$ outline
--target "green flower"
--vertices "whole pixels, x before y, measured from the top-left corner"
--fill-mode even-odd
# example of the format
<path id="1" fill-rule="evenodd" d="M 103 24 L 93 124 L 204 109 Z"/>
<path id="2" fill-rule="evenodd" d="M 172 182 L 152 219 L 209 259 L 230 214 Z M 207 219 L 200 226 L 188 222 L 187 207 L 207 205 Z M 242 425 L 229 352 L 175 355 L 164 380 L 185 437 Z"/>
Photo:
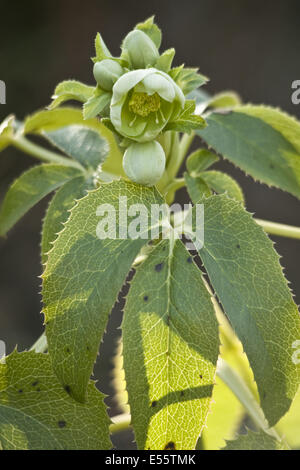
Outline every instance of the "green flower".
<path id="1" fill-rule="evenodd" d="M 123 54 L 128 57 L 128 60 L 132 68 L 137 69 L 141 69 L 145 68 L 149 66 L 154 66 L 157 61 L 159 57 L 159 53 L 157 48 L 154 43 L 147 34 L 137 29 L 130 32 L 125 38 L 122 46 Z"/>
<path id="2" fill-rule="evenodd" d="M 169 121 L 177 118 L 182 111 L 185 103 L 185 98 L 182 91 L 169 75 L 154 68 L 137 70 L 128 72 L 121 76 L 114 85 L 110 109 L 110 118 L 117 132 L 124 137 L 140 142 L 147 142 L 155 139 L 163 130 Z"/>
<path id="3" fill-rule="evenodd" d="M 123 68 L 116 61 L 109 59 L 105 59 L 95 63 L 93 71 L 94 77 L 97 83 L 103 90 L 107 91 L 111 91 L 115 82 L 117 81 L 124 72 Z"/>
<path id="4" fill-rule="evenodd" d="M 151 142 L 141 143 L 134 143 L 129 146 L 124 155 L 123 160 L 123 167 L 126 174 L 130 180 L 136 183 L 148 186 L 153 186 L 159 181 L 163 174 L 165 167 L 166 158 L 165 157 L 165 153 L 161 145 L 156 140 Z"/>

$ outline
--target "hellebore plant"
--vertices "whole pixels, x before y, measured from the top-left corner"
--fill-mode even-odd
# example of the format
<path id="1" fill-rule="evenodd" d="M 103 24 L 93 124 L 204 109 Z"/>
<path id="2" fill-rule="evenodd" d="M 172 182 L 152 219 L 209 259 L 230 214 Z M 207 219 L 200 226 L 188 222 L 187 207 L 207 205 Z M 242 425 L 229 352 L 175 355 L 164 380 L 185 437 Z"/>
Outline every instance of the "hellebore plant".
<path id="1" fill-rule="evenodd" d="M 220 154 L 257 180 L 300 197 L 300 123 L 280 110 L 264 106 L 244 105 L 234 92 L 224 92 L 212 97 L 201 88 L 208 80 L 195 69 L 172 65 L 175 53 L 173 48 L 160 54 L 161 32 L 151 17 L 128 34 L 122 44 L 120 57 L 113 58 L 99 33 L 96 38 L 96 53 L 93 70 L 96 86 L 90 86 L 71 80 L 58 84 L 50 107 L 28 117 L 21 123 L 11 115 L 0 125 L 0 151 L 12 145 L 44 162 L 21 175 L 6 192 L 0 211 L 0 235 L 4 236 L 29 209 L 46 195 L 55 192 L 44 217 L 41 243 L 43 308 L 45 332 L 30 351 L 12 353 L 0 362 L 0 447 L 4 449 L 110 449 L 110 436 L 132 426 L 138 448 L 147 450 L 230 449 L 287 449 L 300 447 L 300 319 L 299 314 L 268 233 L 300 239 L 300 228 L 255 219 L 246 211 L 243 191 L 232 177 L 210 167 L 218 162 Z M 116 348 L 113 385 L 121 414 L 109 420 L 101 394 L 90 379 L 109 316 L 130 271 L 131 273 L 122 326 L 122 337 Z M 188 210 L 172 214 L 168 237 L 162 237 L 162 219 L 157 237 L 151 238 L 152 221 L 148 221 L 148 233 L 142 232 L 142 215 L 137 208 L 142 206 L 148 214 L 153 206 L 171 205 L 179 188 L 186 187 L 193 205 Z M 180 221 L 191 216 L 193 234 L 200 227 L 195 217 L 199 203 L 204 210 L 203 244 L 189 251 L 180 237 Z M 141 236 L 98 238 L 98 223 L 112 224 L 102 209 L 115 208 L 115 234 L 133 225 Z M 29 140 L 28 135 L 39 135 L 54 147 L 52 151 Z M 125 221 L 119 210 L 120 199 L 135 209 Z M 68 100 L 83 102 L 83 109 L 61 106 Z M 201 137 L 201 147 L 189 154 L 190 148 L 196 136 Z M 248 427 L 247 433 L 239 433 L 246 418 Z M 177 176 L 185 161 L 184 176 Z"/>

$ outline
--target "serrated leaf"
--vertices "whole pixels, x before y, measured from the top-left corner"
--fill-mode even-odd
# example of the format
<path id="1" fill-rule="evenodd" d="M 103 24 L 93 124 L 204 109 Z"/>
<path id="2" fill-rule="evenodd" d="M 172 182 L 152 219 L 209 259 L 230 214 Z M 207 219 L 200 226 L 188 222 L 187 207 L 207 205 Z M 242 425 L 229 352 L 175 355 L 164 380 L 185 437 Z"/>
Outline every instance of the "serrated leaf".
<path id="1" fill-rule="evenodd" d="M 171 70 L 169 74 L 182 90 L 185 95 L 187 95 L 196 89 L 202 86 L 208 82 L 208 78 L 203 75 L 199 74 L 197 68 L 186 68 L 182 65 Z"/>
<path id="2" fill-rule="evenodd" d="M 300 369 L 292 362 L 293 344 L 298 338 L 300 330 L 300 316 L 282 272 L 278 255 L 273 248 L 272 243 L 262 229 L 243 208 L 242 205 L 224 195 L 218 195 L 201 201 L 204 205 L 205 220 L 204 229 L 204 245 L 199 253 L 212 285 L 237 335 L 242 343 L 255 377 L 260 397 L 261 406 L 270 425 L 273 426 L 288 410 L 297 391 L 300 380 Z"/>
<path id="3" fill-rule="evenodd" d="M 208 106 L 212 108 L 230 108 L 235 107 L 241 104 L 241 100 L 239 95 L 237 93 L 230 91 L 225 91 L 215 95 L 209 100 L 208 101 Z"/>
<path id="4" fill-rule="evenodd" d="M 244 196 L 241 188 L 239 184 L 230 176 L 224 173 L 219 171 L 212 170 L 201 173 L 201 177 L 207 184 L 212 190 L 219 194 L 226 193 L 228 194 L 228 196 L 244 204 Z"/>
<path id="5" fill-rule="evenodd" d="M 175 50 L 176 49 L 172 48 L 167 50 L 162 54 L 161 54 L 157 61 L 154 67 L 166 73 L 168 73 L 171 67 L 175 54 Z"/>
<path id="6" fill-rule="evenodd" d="M 89 100 L 94 93 L 95 87 L 89 86 L 74 80 L 69 80 L 61 82 L 55 89 L 53 97 L 52 95 L 53 100 L 48 109 L 54 109 L 63 103 L 70 100 L 75 100 L 83 103 Z"/>
<path id="7" fill-rule="evenodd" d="M 95 61 L 93 62 L 103 61 L 101 60 L 107 59 L 112 57 L 100 33 L 97 33 L 95 40 L 95 44 L 96 56 L 93 60 Z"/>
<path id="8" fill-rule="evenodd" d="M 300 198 L 300 144 L 299 140 L 300 130 L 300 124 L 292 118 L 271 108 L 246 106 L 242 106 L 226 114 L 212 113 L 207 118 L 207 128 L 196 132 L 219 153 L 256 179 L 271 186 L 275 186 Z"/>
<path id="9" fill-rule="evenodd" d="M 95 117 L 100 114 L 107 107 L 111 100 L 111 96 L 112 96 L 111 92 L 106 92 L 98 88 L 97 88 L 95 93 L 93 95 L 83 106 L 83 116 L 84 120 L 90 119 Z"/>
<path id="10" fill-rule="evenodd" d="M 47 133 L 55 131 L 58 129 L 72 125 L 80 125 L 85 126 L 98 132 L 101 138 L 106 139 L 109 143 L 110 151 L 108 156 L 102 166 L 103 171 L 111 172 L 120 175 L 124 174 L 122 166 L 122 155 L 120 151 L 113 135 L 99 120 L 95 118 L 84 121 L 81 110 L 73 108 L 62 107 L 49 111 L 40 111 L 28 117 L 25 122 L 24 129 L 24 134 L 31 133 L 41 135 L 43 136 L 45 132 Z"/>
<path id="11" fill-rule="evenodd" d="M 67 155 L 81 163 L 85 167 L 95 169 L 105 160 L 109 152 L 109 144 L 97 131 L 86 126 L 76 124 L 64 127 L 63 127 L 54 131 L 43 133 L 50 141 L 54 145 Z"/>
<path id="12" fill-rule="evenodd" d="M 0 235 L 4 236 L 23 215 L 45 196 L 71 179 L 78 176 L 82 173 L 74 168 L 52 164 L 43 164 L 34 167 L 22 174 L 11 186 L 6 194 L 0 210 Z"/>
<path id="13" fill-rule="evenodd" d="M 186 163 L 187 169 L 190 175 L 194 177 L 196 176 L 200 176 L 201 173 L 215 163 L 219 162 L 219 157 L 212 152 L 205 149 L 198 149 L 189 156 Z"/>
<path id="14" fill-rule="evenodd" d="M 288 450 L 287 446 L 282 442 L 279 441 L 275 438 L 267 434 L 262 431 L 258 432 L 254 432 L 248 429 L 248 434 L 244 435 L 239 435 L 236 440 L 228 441 L 226 447 L 220 450 Z"/>
<path id="15" fill-rule="evenodd" d="M 39 111 L 27 117 L 24 123 L 24 134 L 42 134 L 45 132 L 51 132 L 63 127 L 70 125 L 79 124 L 85 125 L 98 130 L 101 125 L 96 119 L 91 119 L 88 121 L 83 121 L 82 111 L 79 109 L 68 107 L 63 107 L 52 110 L 45 110 Z"/>
<path id="16" fill-rule="evenodd" d="M 49 253 L 43 278 L 43 297 L 47 339 L 54 369 L 63 385 L 67 388 L 72 396 L 80 401 L 85 399 L 86 388 L 106 325 L 109 314 L 134 260 L 143 245 L 147 243 L 147 233 L 145 239 L 108 239 L 99 239 L 96 232 L 98 224 L 102 220 L 96 212 L 100 205 L 107 204 L 116 209 L 116 238 L 119 230 L 119 196 L 128 197 L 128 204 L 144 204 L 150 213 L 150 205 L 164 203 L 155 188 L 147 188 L 120 180 L 109 184 L 103 184 L 96 190 L 89 192 L 73 209 L 64 229 L 59 235 Z"/>
<path id="17" fill-rule="evenodd" d="M 213 389 L 216 364 L 219 349 L 218 328 L 209 293 L 203 283 L 201 273 L 180 240 L 176 241 L 173 248 L 169 240 L 164 240 L 152 251 L 145 262 L 138 268 L 130 288 L 125 307 L 123 325 L 124 367 L 133 426 L 137 443 L 140 449 L 162 450 L 183 450 L 194 449 L 199 435 L 206 421 Z"/>
<path id="18" fill-rule="evenodd" d="M 184 176 L 184 177 L 189 195 L 192 201 L 196 203 L 200 201 L 203 197 L 208 197 L 212 195 L 210 188 L 201 176 L 192 177 L 186 172 L 185 171 Z"/>
<path id="19" fill-rule="evenodd" d="M 188 117 L 184 118 L 179 118 L 175 121 L 169 122 L 166 126 L 164 130 L 167 131 L 174 131 L 179 132 L 186 133 L 190 134 L 193 130 L 201 129 L 205 127 L 206 127 L 206 122 L 201 116 L 195 115 L 189 115 Z"/>
<path id="20" fill-rule="evenodd" d="M 162 39 L 162 35 L 161 31 L 158 26 L 154 23 L 154 15 L 143 22 L 136 25 L 135 29 L 138 29 L 142 31 L 149 36 L 156 46 L 158 50 L 159 49 L 161 44 Z"/>
<path id="21" fill-rule="evenodd" d="M 70 209 L 76 204 L 76 200 L 79 199 L 85 195 L 87 189 L 91 189 L 86 181 L 83 177 L 77 177 L 64 184 L 56 193 L 53 197 L 50 203 L 45 216 L 43 224 L 41 247 L 42 261 L 43 265 L 46 262 L 48 253 L 52 246 L 52 242 L 56 239 L 58 233 L 63 229 L 63 225 L 69 216 Z"/>
<path id="22" fill-rule="evenodd" d="M 109 421 L 103 401 L 103 395 L 97 391 L 94 384 L 89 384 L 86 404 L 82 405 L 71 399 L 61 386 L 53 372 L 49 356 L 45 354 L 38 354 L 31 352 L 19 353 L 15 352 L 6 358 L 6 364 L 0 364 L 0 443 L 4 450 L 78 450 L 107 449 L 111 448 L 109 436 Z"/>

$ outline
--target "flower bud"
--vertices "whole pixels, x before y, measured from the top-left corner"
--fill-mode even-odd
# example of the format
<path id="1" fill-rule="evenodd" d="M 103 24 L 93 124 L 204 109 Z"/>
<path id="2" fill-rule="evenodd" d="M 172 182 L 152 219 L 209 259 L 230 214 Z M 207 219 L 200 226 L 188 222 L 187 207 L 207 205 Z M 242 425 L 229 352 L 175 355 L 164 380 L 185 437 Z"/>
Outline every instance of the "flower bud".
<path id="1" fill-rule="evenodd" d="M 165 167 L 165 154 L 161 145 L 155 141 L 143 143 L 134 143 L 129 146 L 124 155 L 123 160 L 123 167 L 126 174 L 131 181 L 147 186 L 153 186 L 159 181 L 163 174 Z"/>
<path id="2" fill-rule="evenodd" d="M 117 81 L 124 72 L 122 67 L 116 61 L 109 59 L 105 59 L 95 63 L 93 71 L 95 80 L 102 89 L 106 91 L 111 91 L 115 82 Z"/>
<path id="3" fill-rule="evenodd" d="M 159 56 L 158 50 L 154 43 L 147 34 L 139 30 L 132 30 L 126 37 L 123 44 L 123 50 L 126 51 L 132 67 L 136 69 L 144 69 L 150 66 L 154 66 Z"/>

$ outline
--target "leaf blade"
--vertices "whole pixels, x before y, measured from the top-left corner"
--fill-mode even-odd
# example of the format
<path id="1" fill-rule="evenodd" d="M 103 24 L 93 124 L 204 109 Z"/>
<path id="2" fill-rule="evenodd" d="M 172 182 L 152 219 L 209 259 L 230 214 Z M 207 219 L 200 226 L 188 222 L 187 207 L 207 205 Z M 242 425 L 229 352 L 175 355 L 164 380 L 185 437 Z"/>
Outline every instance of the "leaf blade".
<path id="1" fill-rule="evenodd" d="M 4 450 L 13 450 L 30 449 L 34 450 L 59 449 L 107 449 L 111 448 L 109 436 L 109 421 L 105 408 L 102 394 L 96 390 L 94 384 L 89 384 L 88 397 L 86 405 L 81 405 L 72 400 L 62 388 L 53 372 L 49 356 L 45 354 L 36 354 L 32 352 L 19 353 L 13 352 L 6 360 L 6 364 L 0 364 L 0 442 Z"/>
<path id="2" fill-rule="evenodd" d="M 185 449 L 194 449 L 199 435 L 206 421 L 213 388 L 216 363 L 219 349 L 218 328 L 209 294 L 202 282 L 201 275 L 181 241 L 176 241 L 174 248 L 168 254 L 169 241 L 165 240 L 158 245 L 138 270 L 132 282 L 126 303 L 122 328 L 123 332 L 123 347 L 124 367 L 133 425 L 138 445 L 140 449 Z M 201 302 L 192 303 L 192 288 L 197 288 Z"/>
<path id="3" fill-rule="evenodd" d="M 43 164 L 34 167 L 28 170 L 19 177 L 10 187 L 5 197 L 0 210 L 0 235 L 4 236 L 24 214 L 45 196 L 71 179 L 81 174 L 81 172 L 73 168 L 60 165 L 48 164 Z"/>
<path id="4" fill-rule="evenodd" d="M 232 326 L 242 343 L 249 360 L 258 388 L 262 408 L 271 427 L 287 412 L 297 391 L 300 380 L 300 371 L 292 361 L 293 343 L 298 337 L 300 329 L 300 316 L 282 272 L 278 256 L 265 232 L 258 226 L 240 204 L 224 195 L 218 195 L 201 201 L 204 205 L 205 216 L 204 237 L 204 245 L 199 254 L 216 293 Z"/>
<path id="5" fill-rule="evenodd" d="M 50 253 L 43 276 L 43 297 L 47 339 L 54 369 L 63 385 L 67 387 L 73 397 L 79 401 L 84 401 L 86 388 L 110 312 L 134 260 L 143 245 L 147 243 L 147 239 L 98 239 L 97 228 L 99 222 L 98 207 L 104 204 L 112 205 L 118 216 L 119 204 L 119 197 L 128 197 L 132 203 L 143 203 L 147 207 L 155 203 L 162 204 L 162 199 L 154 188 L 147 188 L 123 181 L 117 181 L 109 184 L 103 184 L 96 190 L 90 192 L 73 207 L 71 214 L 65 227 L 56 240 Z M 116 233 L 118 233 L 119 223 L 116 218 Z"/>

